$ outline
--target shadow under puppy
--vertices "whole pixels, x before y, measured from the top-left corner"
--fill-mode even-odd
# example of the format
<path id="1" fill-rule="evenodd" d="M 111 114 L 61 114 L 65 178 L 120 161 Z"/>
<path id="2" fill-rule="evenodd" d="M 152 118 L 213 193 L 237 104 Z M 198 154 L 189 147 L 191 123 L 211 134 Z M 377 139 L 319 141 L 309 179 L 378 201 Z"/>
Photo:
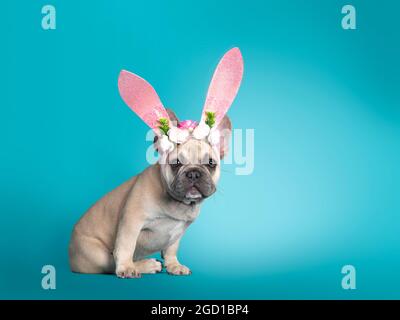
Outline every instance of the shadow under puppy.
<path id="1" fill-rule="evenodd" d="M 226 114 L 238 91 L 243 74 L 243 63 L 239 48 L 234 48 L 227 52 L 218 65 L 210 85 L 200 124 L 189 120 L 180 122 L 172 111 L 164 108 L 153 88 L 143 79 L 126 71 L 122 71 L 119 77 L 119 89 L 123 99 L 133 111 L 139 115 L 156 133 L 155 147 L 159 153 L 159 161 L 106 195 L 90 208 L 74 227 L 69 247 L 70 270 L 81 273 L 115 273 L 118 277 L 125 278 L 139 277 L 141 273 L 156 273 L 162 270 L 161 262 L 146 257 L 157 252 L 161 252 L 167 272 L 174 275 L 187 275 L 191 273 L 190 269 L 179 262 L 177 258 L 179 243 L 186 229 L 198 216 L 202 201 L 214 193 L 220 176 L 220 161 L 227 152 L 231 130 L 231 123 Z"/>

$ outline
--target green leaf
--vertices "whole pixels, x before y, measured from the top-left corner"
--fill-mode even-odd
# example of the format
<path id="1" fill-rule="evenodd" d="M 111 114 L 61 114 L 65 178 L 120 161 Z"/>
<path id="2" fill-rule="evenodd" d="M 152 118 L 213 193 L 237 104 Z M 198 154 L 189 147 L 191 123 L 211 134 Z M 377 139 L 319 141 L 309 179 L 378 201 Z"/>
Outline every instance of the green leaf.
<path id="1" fill-rule="evenodd" d="M 165 135 L 167 135 L 170 128 L 169 125 L 169 123 L 168 119 L 164 118 L 160 118 L 158 121 L 160 125 L 159 128 Z"/>
<path id="2" fill-rule="evenodd" d="M 206 112 L 206 118 L 205 122 L 211 129 L 214 125 L 216 120 L 215 112 L 207 111 Z"/>

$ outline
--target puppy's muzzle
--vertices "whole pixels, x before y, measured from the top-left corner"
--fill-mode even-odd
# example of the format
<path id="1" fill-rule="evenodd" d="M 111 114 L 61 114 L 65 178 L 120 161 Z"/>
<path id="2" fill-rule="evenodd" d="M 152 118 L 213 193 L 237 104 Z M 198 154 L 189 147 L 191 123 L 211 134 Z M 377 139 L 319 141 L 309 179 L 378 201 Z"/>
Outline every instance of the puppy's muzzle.
<path id="1" fill-rule="evenodd" d="M 188 179 L 191 184 L 194 184 L 200 179 L 202 175 L 200 171 L 196 169 L 192 169 L 185 173 L 187 179 Z"/>

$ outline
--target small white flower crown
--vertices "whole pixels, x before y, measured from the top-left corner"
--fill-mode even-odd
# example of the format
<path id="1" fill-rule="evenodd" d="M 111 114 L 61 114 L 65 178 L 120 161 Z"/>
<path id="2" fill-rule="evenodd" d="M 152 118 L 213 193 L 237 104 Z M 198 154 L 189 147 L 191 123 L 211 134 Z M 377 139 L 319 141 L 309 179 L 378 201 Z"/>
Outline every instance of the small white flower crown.
<path id="1" fill-rule="evenodd" d="M 157 142 L 157 147 L 159 152 L 166 155 L 174 149 L 175 145 L 183 143 L 191 137 L 200 140 L 206 139 L 213 147 L 219 145 L 220 139 L 220 133 L 217 128 L 219 124 L 227 112 L 236 96 L 243 76 L 243 60 L 239 48 L 233 48 L 226 53 L 220 61 L 213 75 L 208 91 L 200 123 L 190 120 L 183 121 L 174 126 L 167 112 L 154 89 L 147 81 L 136 75 L 127 71 L 122 70 L 119 76 L 118 83 L 119 91 L 122 98 L 129 107 L 152 129 L 159 138 Z"/>
<path id="2" fill-rule="evenodd" d="M 213 146 L 219 146 L 220 136 L 219 130 L 215 126 L 215 113 L 210 111 L 211 112 L 206 112 L 206 121 L 199 124 L 191 120 L 180 121 L 177 126 L 169 126 L 168 120 L 164 118 L 159 119 L 160 124 L 159 129 L 163 134 L 159 140 L 157 145 L 158 149 L 161 153 L 168 153 L 174 150 L 175 144 L 179 144 L 183 143 L 192 137 L 198 140 L 206 139 Z"/>

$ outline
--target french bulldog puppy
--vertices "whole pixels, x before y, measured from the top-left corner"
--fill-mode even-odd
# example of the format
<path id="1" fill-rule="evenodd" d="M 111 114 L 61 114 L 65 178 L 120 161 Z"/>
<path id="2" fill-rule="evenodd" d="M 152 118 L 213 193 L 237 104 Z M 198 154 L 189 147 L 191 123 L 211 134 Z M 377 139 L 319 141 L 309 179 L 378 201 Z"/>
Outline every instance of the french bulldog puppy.
<path id="1" fill-rule="evenodd" d="M 190 275 L 190 269 L 179 262 L 177 256 L 180 241 L 186 229 L 197 218 L 202 201 L 215 193 L 220 174 L 220 160 L 227 152 L 231 130 L 231 123 L 226 114 L 218 126 L 224 141 L 218 150 L 212 147 L 208 141 L 191 138 L 182 144 L 176 144 L 173 152 L 169 153 L 164 164 L 157 163 L 149 167 L 106 195 L 90 208 L 74 227 L 69 247 L 70 266 L 73 272 L 86 273 L 113 273 L 122 278 L 138 277 L 143 273 L 155 273 L 162 271 L 162 264 L 155 259 L 146 259 L 147 256 L 160 251 L 167 271 L 171 275 Z M 177 122 L 175 114 L 168 109 L 170 119 Z"/>
<path id="2" fill-rule="evenodd" d="M 156 136 L 154 144 L 160 156 L 159 161 L 106 195 L 91 207 L 74 227 L 69 247 L 69 258 L 72 271 L 82 273 L 116 273 L 117 277 L 126 278 L 138 277 L 143 273 L 154 273 L 162 271 L 162 263 L 154 259 L 145 258 L 154 253 L 161 252 L 167 272 L 174 275 L 187 275 L 191 273 L 190 269 L 179 262 L 177 256 L 180 241 L 186 229 L 198 216 L 201 203 L 215 192 L 220 175 L 220 162 L 228 150 L 231 133 L 231 123 L 226 114 L 237 94 L 243 74 L 243 62 L 240 50 L 234 47 L 222 57 L 214 73 L 209 87 L 200 122 L 188 120 L 180 122 L 172 111 L 165 109 L 153 87 L 144 79 L 125 70 L 121 71 L 118 80 L 118 88 L 123 100 L 154 132 Z"/>

